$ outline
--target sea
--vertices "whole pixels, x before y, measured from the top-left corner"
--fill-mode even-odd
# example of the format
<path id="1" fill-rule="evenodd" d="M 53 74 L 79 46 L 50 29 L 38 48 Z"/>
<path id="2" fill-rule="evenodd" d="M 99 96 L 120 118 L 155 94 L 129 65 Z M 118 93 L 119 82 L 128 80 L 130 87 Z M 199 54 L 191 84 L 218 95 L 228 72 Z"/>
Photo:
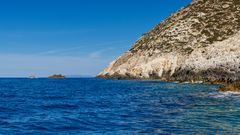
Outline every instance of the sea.
<path id="1" fill-rule="evenodd" d="M 122 80 L 110 80 L 90 78 L 49 79 L 45 78 L 39 79 L 9 78 L 2 78 L 0 81 L 0 134 L 3 135 L 93 135 L 142 135 L 182 135 L 202 134 L 213 135 L 234 135 L 240 134 L 240 97 L 239 93 L 222 93 L 217 91 L 219 85 L 199 84 L 184 84 L 154 81 Z"/>

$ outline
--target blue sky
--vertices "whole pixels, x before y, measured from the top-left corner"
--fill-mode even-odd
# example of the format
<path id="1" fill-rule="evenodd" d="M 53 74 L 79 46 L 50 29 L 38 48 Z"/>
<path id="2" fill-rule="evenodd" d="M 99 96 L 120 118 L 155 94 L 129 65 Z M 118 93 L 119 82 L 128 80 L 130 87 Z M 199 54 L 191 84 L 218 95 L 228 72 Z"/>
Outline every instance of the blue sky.
<path id="1" fill-rule="evenodd" d="M 124 52 L 128 50 L 135 41 L 143 34 L 174 12 L 191 2 L 191 0 L 103 0 L 7 0 L 0 3 L 0 66 L 0 77 L 22 77 L 31 75 L 42 76 L 47 76 L 51 74 L 60 73 L 67 75 L 89 75 L 94 76 L 105 67 L 113 60 Z"/>

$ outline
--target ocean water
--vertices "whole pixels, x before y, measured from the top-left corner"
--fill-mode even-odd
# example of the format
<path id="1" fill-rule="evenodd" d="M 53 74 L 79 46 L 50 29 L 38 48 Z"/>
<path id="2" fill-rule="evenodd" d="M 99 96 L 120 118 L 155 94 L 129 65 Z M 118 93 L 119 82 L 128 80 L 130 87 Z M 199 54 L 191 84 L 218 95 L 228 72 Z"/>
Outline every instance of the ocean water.
<path id="1" fill-rule="evenodd" d="M 122 81 L 88 78 L 81 79 L 0 79 L 0 134 L 6 135 L 51 134 L 55 135 L 76 134 L 112 134 L 116 135 L 133 134 L 210 134 L 224 134 L 229 135 L 240 134 L 240 97 L 235 93 L 219 93 L 217 90 L 218 85 L 192 84 L 182 84 L 153 81 Z"/>

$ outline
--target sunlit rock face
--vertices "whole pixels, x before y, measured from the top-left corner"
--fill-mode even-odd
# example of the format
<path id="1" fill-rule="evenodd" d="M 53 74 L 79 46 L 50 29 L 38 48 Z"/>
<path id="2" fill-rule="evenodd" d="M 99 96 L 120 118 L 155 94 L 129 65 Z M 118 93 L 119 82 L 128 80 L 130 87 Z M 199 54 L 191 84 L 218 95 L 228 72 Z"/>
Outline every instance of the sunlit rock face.
<path id="1" fill-rule="evenodd" d="M 157 79 L 169 81 L 193 81 L 216 82 L 231 82 L 240 80 L 240 0 L 193 0 L 193 2 L 187 6 L 181 9 L 159 24 L 151 30 L 143 35 L 128 51 L 114 61 L 103 71 L 97 77 L 120 79 Z"/>

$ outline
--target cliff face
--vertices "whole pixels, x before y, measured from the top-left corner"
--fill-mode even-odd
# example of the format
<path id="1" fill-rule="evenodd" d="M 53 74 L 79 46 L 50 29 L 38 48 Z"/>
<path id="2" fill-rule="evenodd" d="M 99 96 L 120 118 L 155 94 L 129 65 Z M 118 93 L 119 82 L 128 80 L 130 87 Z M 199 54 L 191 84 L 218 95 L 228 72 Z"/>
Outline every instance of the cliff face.
<path id="1" fill-rule="evenodd" d="M 157 79 L 169 81 L 193 81 L 216 82 L 232 82 L 240 80 L 240 0 L 194 0 L 191 4 L 181 9 L 147 33 L 142 36 L 131 48 L 131 49 L 111 63 L 105 70 L 98 75 L 98 77 L 120 79 Z"/>

